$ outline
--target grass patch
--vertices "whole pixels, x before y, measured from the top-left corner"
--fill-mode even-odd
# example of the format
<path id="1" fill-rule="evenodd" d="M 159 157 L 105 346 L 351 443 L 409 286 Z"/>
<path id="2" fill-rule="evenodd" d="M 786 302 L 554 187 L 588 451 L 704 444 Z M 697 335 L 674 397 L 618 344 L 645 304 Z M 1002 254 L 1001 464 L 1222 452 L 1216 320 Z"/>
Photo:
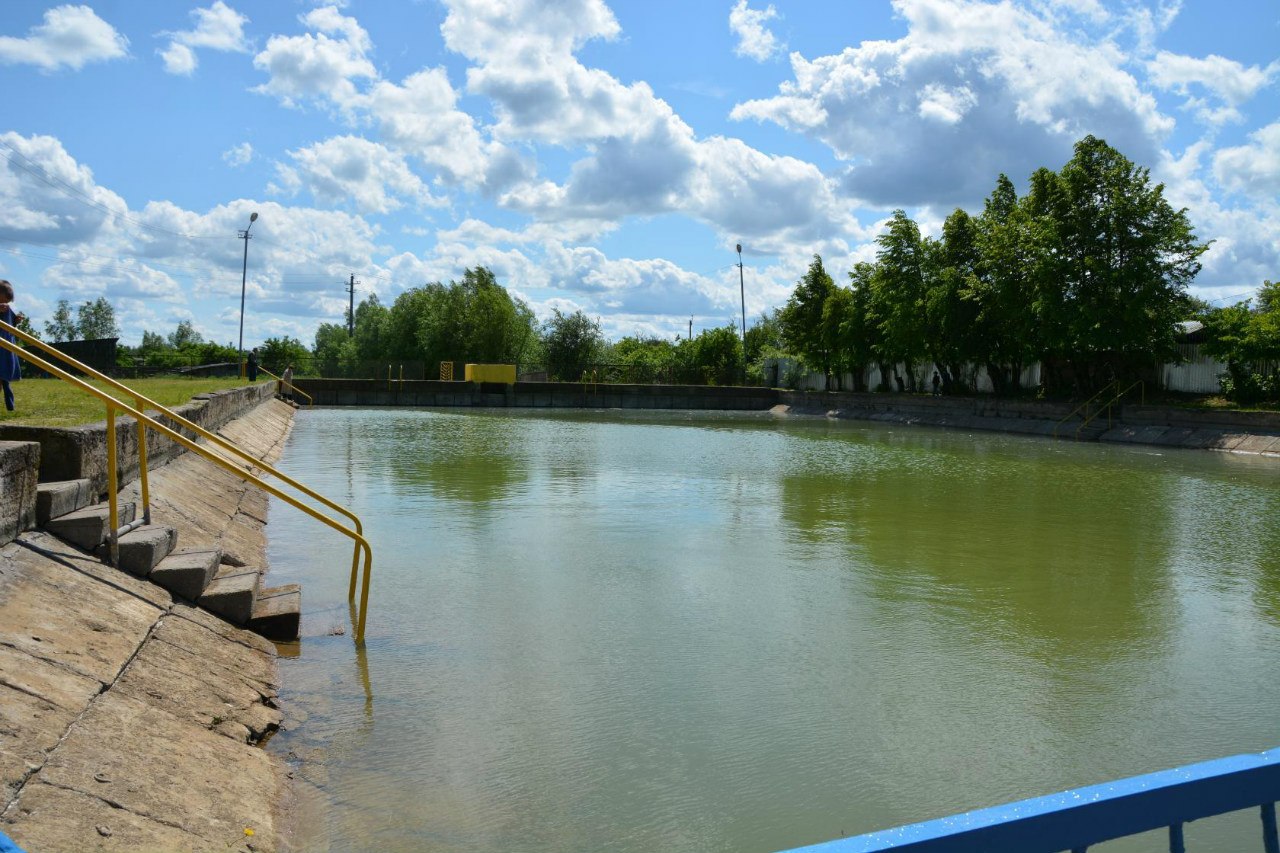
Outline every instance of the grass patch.
<path id="1" fill-rule="evenodd" d="M 0 406 L 0 424 L 51 426 L 73 426 L 105 420 L 105 404 L 95 397 L 61 380 L 50 378 L 24 379 L 12 384 L 16 400 L 16 412 L 6 412 Z M 246 381 L 236 378 L 169 378 L 122 379 L 125 385 L 169 408 L 185 404 L 196 394 L 242 386 Z M 134 401 L 121 393 L 116 393 L 118 399 L 132 405 Z M 91 381 L 94 386 L 111 391 L 103 382 Z"/>

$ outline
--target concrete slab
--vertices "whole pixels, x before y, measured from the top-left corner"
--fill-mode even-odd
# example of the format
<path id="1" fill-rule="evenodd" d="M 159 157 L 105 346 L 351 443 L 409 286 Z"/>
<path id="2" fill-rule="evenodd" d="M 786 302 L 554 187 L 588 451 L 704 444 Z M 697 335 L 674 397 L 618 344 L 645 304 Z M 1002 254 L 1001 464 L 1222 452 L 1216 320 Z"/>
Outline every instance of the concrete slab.
<path id="1" fill-rule="evenodd" d="M 86 478 L 73 480 L 43 483 L 38 484 L 36 500 L 36 524 L 43 527 L 50 519 L 62 516 L 93 504 L 96 498 L 90 480 Z"/>
<path id="2" fill-rule="evenodd" d="M 110 685 L 136 650 L 164 609 L 123 589 L 78 570 L 76 562 L 50 559 L 21 545 L 21 540 L 0 550 L 0 627 L 5 645 L 36 658 Z M 99 564 L 98 569 L 131 581 L 122 573 Z"/>
<path id="3" fill-rule="evenodd" d="M 156 635 L 145 644 L 118 681 L 113 691 L 147 702 L 195 725 L 250 743 L 257 743 L 279 727 L 282 717 L 280 712 L 265 702 L 274 702 L 276 686 L 256 682 L 240 670 L 239 658 L 250 659 L 246 668 L 253 668 L 255 653 L 240 646 L 238 659 L 230 661 L 230 667 L 212 662 L 207 656 L 209 649 L 227 645 L 210 633 L 195 644 L 183 636 L 162 637 L 163 626 L 173 622 L 184 624 L 196 632 L 203 630 L 175 617 L 166 617 Z M 270 672 L 274 667 L 274 661 L 268 659 L 261 664 Z M 233 722 L 236 726 L 223 726 L 223 722 Z"/>
<path id="4" fill-rule="evenodd" d="M 119 808 L 100 797 L 68 790 L 37 782 L 27 786 L 20 799 L 5 813 L 0 825 L 25 850 L 46 853 L 147 853 L 212 850 L 221 839 L 213 841 L 159 821 Z M 228 840 L 225 850 L 248 851 L 253 838 L 244 835 L 242 827 L 240 839 Z"/>
<path id="5" fill-rule="evenodd" d="M 267 838 L 275 836 L 273 806 L 279 780 L 268 756 L 151 705 L 112 690 L 93 703 L 40 771 L 38 781 L 100 799 L 136 815 L 151 818 L 213 842 L 232 846 L 245 840 L 244 829 L 250 826 Z M 22 824 L 21 813 L 12 827 L 17 831 Z M 16 803 L 24 807 L 22 795 Z"/>
<path id="6" fill-rule="evenodd" d="M 36 516 L 37 490 L 37 470 L 39 465 L 41 448 L 38 443 L 25 441 L 0 441 L 0 543 L 10 542 L 22 532 L 32 527 Z"/>
<path id="7" fill-rule="evenodd" d="M 0 803 L 7 803 L 27 776 L 43 765 L 49 752 L 54 749 L 67 729 L 102 688 L 101 682 L 0 644 Z"/>

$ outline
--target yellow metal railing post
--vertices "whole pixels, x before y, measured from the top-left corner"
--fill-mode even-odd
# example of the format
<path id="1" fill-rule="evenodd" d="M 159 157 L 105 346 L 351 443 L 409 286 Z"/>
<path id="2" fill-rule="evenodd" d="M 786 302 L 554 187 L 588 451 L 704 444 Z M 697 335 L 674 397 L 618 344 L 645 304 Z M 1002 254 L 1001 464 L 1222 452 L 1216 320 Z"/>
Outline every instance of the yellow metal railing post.
<path id="1" fill-rule="evenodd" d="M 137 421 L 140 491 L 144 524 L 151 525 L 151 513 L 149 496 L 148 467 L 146 436 L 146 427 L 142 421 Z M 144 401 L 140 398 L 135 396 L 135 403 L 139 411 L 145 411 Z"/>
<path id="2" fill-rule="evenodd" d="M 111 402 L 106 402 L 107 426 L 107 470 L 109 513 L 109 558 L 112 565 L 118 566 L 118 541 L 119 519 L 117 493 L 117 451 L 115 410 Z"/>
<path id="3" fill-rule="evenodd" d="M 387 371 L 387 388 L 390 392 L 392 385 L 391 387 L 392 377 L 392 368 L 390 364 L 388 364 Z"/>

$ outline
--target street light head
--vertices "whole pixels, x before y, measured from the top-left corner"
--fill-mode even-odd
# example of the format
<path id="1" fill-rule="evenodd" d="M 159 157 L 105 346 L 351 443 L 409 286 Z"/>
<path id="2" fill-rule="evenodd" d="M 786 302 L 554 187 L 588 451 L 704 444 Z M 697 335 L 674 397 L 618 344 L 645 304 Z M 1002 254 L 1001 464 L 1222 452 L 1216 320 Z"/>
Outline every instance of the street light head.
<path id="1" fill-rule="evenodd" d="M 251 213 L 250 219 L 250 223 L 252 223 L 256 221 L 258 217 L 258 213 L 256 211 Z"/>
<path id="2" fill-rule="evenodd" d="M 740 243 L 736 245 L 736 250 L 739 255 L 742 251 L 742 247 Z"/>

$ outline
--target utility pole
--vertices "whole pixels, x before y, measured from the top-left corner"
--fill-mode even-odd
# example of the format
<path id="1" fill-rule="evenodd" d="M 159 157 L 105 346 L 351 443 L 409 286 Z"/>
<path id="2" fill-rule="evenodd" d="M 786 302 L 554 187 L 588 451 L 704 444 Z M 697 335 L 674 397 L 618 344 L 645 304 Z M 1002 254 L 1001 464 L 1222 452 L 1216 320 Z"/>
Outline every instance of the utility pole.
<path id="1" fill-rule="evenodd" d="M 688 332 L 688 340 L 692 341 L 691 340 L 692 336 L 692 326 L 693 318 L 691 314 L 688 326 L 689 331 Z"/>
<path id="2" fill-rule="evenodd" d="M 345 288 L 349 294 L 349 304 L 348 327 L 349 337 L 354 337 L 354 294 L 356 287 L 356 283 L 352 272 L 349 282 Z"/>
<path id="3" fill-rule="evenodd" d="M 743 274 L 742 253 L 742 247 L 740 243 L 736 245 L 736 249 L 739 256 L 739 261 L 738 265 L 740 274 L 740 292 L 742 308 L 742 337 L 744 348 L 744 356 L 746 343 L 745 338 L 746 325 L 745 318 L 745 290 Z"/>

